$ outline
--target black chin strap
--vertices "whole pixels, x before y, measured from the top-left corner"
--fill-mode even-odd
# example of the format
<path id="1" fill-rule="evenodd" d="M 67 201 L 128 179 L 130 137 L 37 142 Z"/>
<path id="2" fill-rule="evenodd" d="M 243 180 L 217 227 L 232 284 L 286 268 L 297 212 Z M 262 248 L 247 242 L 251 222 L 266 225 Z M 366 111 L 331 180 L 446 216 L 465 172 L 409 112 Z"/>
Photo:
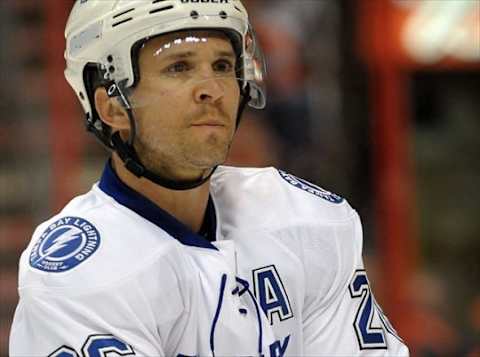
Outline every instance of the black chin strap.
<path id="1" fill-rule="evenodd" d="M 168 179 L 152 172 L 145 167 L 140 161 L 133 147 L 128 144 L 121 139 L 119 132 L 115 132 L 111 138 L 112 143 L 115 150 L 123 162 L 126 168 L 137 177 L 144 177 L 157 184 L 163 187 L 174 190 L 189 190 L 200 186 L 209 180 L 217 167 L 214 167 L 206 177 L 195 180 L 184 181 Z"/>
<path id="2" fill-rule="evenodd" d="M 111 142 L 113 147 L 128 170 L 137 177 L 144 177 L 157 184 L 168 189 L 181 191 L 193 189 L 202 185 L 208 181 L 219 165 L 212 168 L 207 176 L 194 180 L 173 180 L 166 178 L 154 173 L 146 168 L 141 162 L 133 146 L 136 126 L 131 107 L 129 102 L 120 89 L 116 86 L 112 96 L 119 96 L 122 103 L 129 117 L 131 129 L 128 142 L 123 141 L 118 131 L 113 133 L 111 137 Z M 247 103 L 251 100 L 249 93 L 249 85 L 244 90 L 237 114 L 236 125 L 238 129 L 242 114 Z"/>

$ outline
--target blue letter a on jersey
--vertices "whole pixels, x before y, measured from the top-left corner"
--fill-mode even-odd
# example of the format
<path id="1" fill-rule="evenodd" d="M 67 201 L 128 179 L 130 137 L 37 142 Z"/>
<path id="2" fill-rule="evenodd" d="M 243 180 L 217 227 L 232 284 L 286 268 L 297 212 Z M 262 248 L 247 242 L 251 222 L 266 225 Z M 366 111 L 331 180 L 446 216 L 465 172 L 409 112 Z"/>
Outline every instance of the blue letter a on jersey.
<path id="1" fill-rule="evenodd" d="M 254 292 L 256 297 L 269 320 L 271 325 L 273 325 L 273 315 L 275 314 L 279 317 L 280 321 L 293 317 L 292 311 L 288 297 L 279 275 L 274 265 L 270 265 L 253 271 Z"/>

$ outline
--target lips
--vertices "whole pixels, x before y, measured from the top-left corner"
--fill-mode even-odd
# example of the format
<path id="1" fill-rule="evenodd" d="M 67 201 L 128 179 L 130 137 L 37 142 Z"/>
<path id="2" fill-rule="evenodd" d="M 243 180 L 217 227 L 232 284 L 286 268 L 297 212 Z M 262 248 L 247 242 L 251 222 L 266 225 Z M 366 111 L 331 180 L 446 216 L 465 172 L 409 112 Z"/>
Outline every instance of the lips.
<path id="1" fill-rule="evenodd" d="M 193 126 L 213 126 L 211 127 L 225 126 L 225 122 L 221 120 L 215 119 L 206 119 L 204 120 L 200 120 L 195 122 L 190 125 Z"/>
<path id="2" fill-rule="evenodd" d="M 226 126 L 222 123 L 210 122 L 204 122 L 202 123 L 196 123 L 191 125 L 194 126 L 210 126 L 215 127 Z"/>

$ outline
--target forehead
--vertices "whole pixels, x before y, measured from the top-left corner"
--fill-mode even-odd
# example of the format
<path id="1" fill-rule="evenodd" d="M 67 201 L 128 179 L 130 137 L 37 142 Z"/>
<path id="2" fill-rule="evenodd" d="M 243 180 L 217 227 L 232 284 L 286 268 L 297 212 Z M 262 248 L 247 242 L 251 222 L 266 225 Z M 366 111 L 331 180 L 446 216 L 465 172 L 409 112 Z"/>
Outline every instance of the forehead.
<path id="1" fill-rule="evenodd" d="M 233 54 L 233 46 L 228 36 L 224 33 L 218 30 L 188 30 L 184 31 L 180 31 L 158 36 L 150 39 L 142 45 L 139 53 L 140 57 L 144 57 L 145 55 L 159 57 L 166 53 L 171 53 L 177 50 L 183 50 L 187 49 L 191 51 L 202 48 L 210 48 L 219 49 L 225 51 L 231 51 Z"/>

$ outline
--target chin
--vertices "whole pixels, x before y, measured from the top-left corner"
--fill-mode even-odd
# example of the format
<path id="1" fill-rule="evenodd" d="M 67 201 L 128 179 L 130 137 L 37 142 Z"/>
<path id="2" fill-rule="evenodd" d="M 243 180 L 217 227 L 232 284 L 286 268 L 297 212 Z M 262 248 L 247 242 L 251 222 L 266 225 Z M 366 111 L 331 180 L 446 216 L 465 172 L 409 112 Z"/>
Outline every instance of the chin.
<path id="1" fill-rule="evenodd" d="M 200 162 L 204 163 L 207 167 L 211 167 L 219 164 L 225 162 L 228 155 L 231 144 L 231 141 L 223 139 L 221 140 L 214 140 L 201 144 L 197 146 L 198 150 L 194 150 L 191 154 L 192 159 L 200 163 Z"/>
<path id="2" fill-rule="evenodd" d="M 222 164 L 226 161 L 228 154 L 228 149 L 224 150 L 220 151 L 222 152 L 216 152 L 213 156 L 211 151 L 207 153 L 206 154 L 206 155 L 202 157 L 198 155 L 192 158 L 191 163 L 200 168 L 204 169 L 208 169 Z"/>
<path id="3" fill-rule="evenodd" d="M 194 162 L 194 165 L 199 168 L 204 169 L 209 169 L 219 165 L 221 165 L 226 161 L 226 157 L 222 157 L 222 158 L 209 159 L 201 160 L 201 159 Z"/>

